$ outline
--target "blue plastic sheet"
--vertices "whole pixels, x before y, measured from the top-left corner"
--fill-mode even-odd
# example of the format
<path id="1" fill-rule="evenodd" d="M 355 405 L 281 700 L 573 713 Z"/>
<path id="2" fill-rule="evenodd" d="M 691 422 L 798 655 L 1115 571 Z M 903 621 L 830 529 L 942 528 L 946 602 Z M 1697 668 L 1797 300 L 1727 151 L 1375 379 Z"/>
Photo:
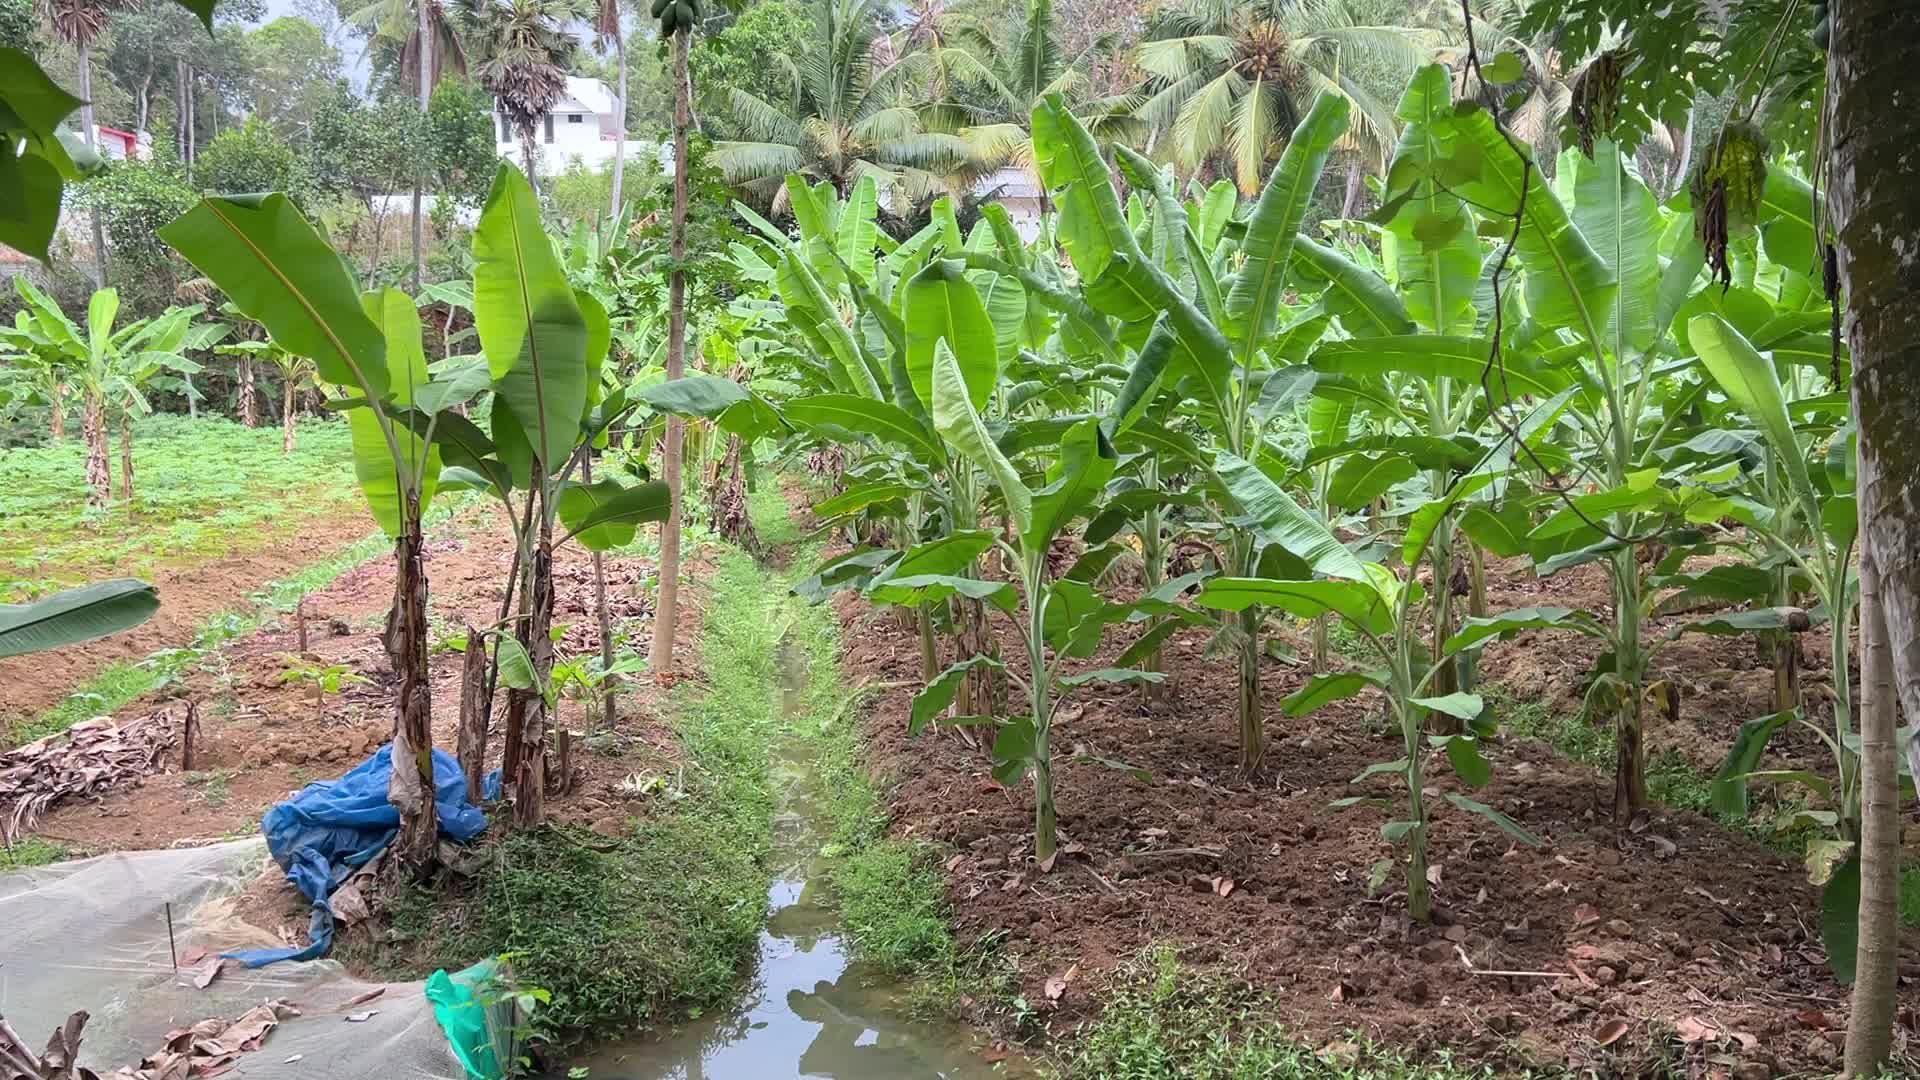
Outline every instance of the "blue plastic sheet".
<path id="1" fill-rule="evenodd" d="M 327 899 L 354 871 L 376 857 L 397 836 L 400 814 L 388 799 L 392 747 L 389 743 L 360 765 L 337 780 L 312 783 L 265 814 L 260 825 L 271 854 L 286 871 L 288 880 L 314 903 L 307 946 L 244 951 L 224 954 L 252 968 L 284 960 L 310 960 L 328 953 L 336 929 Z M 447 838 L 464 844 L 487 826 L 483 812 L 467 800 L 465 778 L 454 756 L 437 749 L 432 752 L 439 833 Z M 498 770 L 484 778 L 483 795 L 490 799 L 499 797 L 501 782 Z"/>

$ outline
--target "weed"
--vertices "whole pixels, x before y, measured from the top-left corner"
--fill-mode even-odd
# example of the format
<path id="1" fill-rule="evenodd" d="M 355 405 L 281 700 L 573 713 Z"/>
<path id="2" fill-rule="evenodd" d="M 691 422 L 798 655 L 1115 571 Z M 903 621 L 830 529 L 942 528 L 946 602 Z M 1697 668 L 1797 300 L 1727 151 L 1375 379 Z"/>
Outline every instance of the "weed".
<path id="1" fill-rule="evenodd" d="M 60 845 L 39 837 L 27 836 L 9 846 L 0 847 L 0 870 L 16 870 L 40 866 L 60 861 L 69 857 L 68 851 Z"/>
<path id="2" fill-rule="evenodd" d="M 776 599 L 748 557 L 731 551 L 721 555 L 705 620 L 703 664 L 710 681 L 704 693 L 688 688 L 673 703 L 675 729 L 690 759 L 685 796 L 640 819 L 632 836 L 604 851 L 604 838 L 557 827 L 500 839 L 467 893 L 453 898 L 417 890 L 403 895 L 389 929 L 402 949 L 382 970 L 409 974 L 464 965 L 501 952 L 513 953 L 517 978 L 548 989 L 553 998 L 539 1018 L 545 1040 L 560 1045 L 594 1033 L 674 1020 L 728 1001 L 735 991 L 740 963 L 751 955 L 764 919 L 768 880 L 765 864 L 773 805 L 766 752 L 778 719 L 766 688 L 773 681 Z"/>
<path id="3" fill-rule="evenodd" d="M 1419 1061 L 1355 1037 L 1317 1049 L 1305 1044 L 1274 1019 L 1276 1003 L 1246 987 L 1185 969 L 1171 949 L 1156 947 L 1125 968 L 1097 1020 L 1076 1031 L 1075 1047 L 1060 1076 L 1097 1076 L 1111 1080 L 1190 1078 L 1283 1077 L 1292 1080 L 1478 1080 L 1499 1075 L 1533 1075 L 1495 1072 L 1491 1067 L 1458 1065 L 1442 1052 Z"/>
<path id="4" fill-rule="evenodd" d="M 1911 929 L 1920 929 L 1920 863 L 1909 860 L 1900 877 L 1899 898 L 1898 902 L 1901 922 L 1904 927 Z"/>
<path id="5" fill-rule="evenodd" d="M 229 768 L 190 772 L 182 774 L 182 783 L 187 786 L 198 789 L 209 806 L 218 807 L 224 805 L 230 797 L 229 781 L 237 774 L 237 770 Z"/>
<path id="6" fill-rule="evenodd" d="M 157 414 L 135 422 L 133 446 L 139 473 L 136 500 L 90 514 L 85 508 L 84 444 L 75 438 L 41 447 L 0 450 L 0 463 L 10 480 L 0 498 L 0 601 L 15 601 L 101 576 L 146 574 L 163 563 L 228 555 L 256 547 L 275 531 L 260 529 L 262 522 L 292 522 L 337 510 L 354 498 L 346 423 L 307 424 L 296 452 L 283 456 L 277 428 L 251 428 L 223 419 Z"/>

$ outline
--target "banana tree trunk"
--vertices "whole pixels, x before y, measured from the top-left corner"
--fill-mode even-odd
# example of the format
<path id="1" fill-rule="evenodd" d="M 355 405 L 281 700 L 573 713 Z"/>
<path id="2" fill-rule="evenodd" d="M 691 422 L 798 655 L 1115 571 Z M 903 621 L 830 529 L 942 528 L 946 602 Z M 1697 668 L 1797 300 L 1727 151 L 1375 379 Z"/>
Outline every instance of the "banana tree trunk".
<path id="1" fill-rule="evenodd" d="M 1441 657 L 1444 643 L 1454 632 L 1454 594 L 1452 589 L 1455 562 L 1451 541 L 1452 522 L 1444 517 L 1436 527 L 1432 549 L 1432 586 L 1433 620 L 1429 657 Z M 1439 698 L 1462 689 L 1455 657 L 1439 660 L 1426 693 Z M 1463 722 L 1457 717 L 1439 710 L 1429 710 L 1425 722 L 1425 732 L 1435 735 L 1454 735 L 1463 732 Z"/>
<path id="2" fill-rule="evenodd" d="M 254 362 L 249 359 L 243 359 L 239 366 L 239 376 L 238 407 L 241 423 L 250 428 L 258 426 L 259 418 L 259 407 Z"/>
<path id="3" fill-rule="evenodd" d="M 469 623 L 462 626 L 466 643 L 463 659 L 457 740 L 457 759 L 466 782 L 469 801 L 476 806 L 482 805 L 487 736 L 491 697 L 486 686 L 489 664 L 485 637 Z"/>
<path id="4" fill-rule="evenodd" d="M 685 371 L 686 331 L 686 284 L 684 270 L 689 194 L 688 165 L 689 161 L 690 85 L 688 78 L 689 33 L 673 34 L 672 48 L 674 89 L 674 187 L 670 241 L 669 316 L 666 379 L 680 379 Z M 661 465 L 669 490 L 670 515 L 662 527 L 660 543 L 660 573 L 653 633 L 649 651 L 649 667 L 656 673 L 672 673 L 677 630 L 682 514 L 682 449 L 685 423 L 677 416 L 668 416 Z"/>
<path id="5" fill-rule="evenodd" d="M 1484 553 L 1478 545 L 1468 541 L 1470 584 L 1469 607 L 1470 617 L 1483 618 L 1487 616 L 1486 568 Z"/>
<path id="6" fill-rule="evenodd" d="M 401 536 L 395 541 L 396 591 L 388 622 L 386 647 L 399 683 L 395 700 L 396 718 L 391 755 L 389 799 L 401 816 L 395 852 L 406 874 L 423 881 L 434 869 L 438 836 L 432 752 L 431 704 L 426 609 L 428 586 L 424 565 L 418 494 L 407 499 Z"/>
<path id="7" fill-rule="evenodd" d="M 293 378 L 289 377 L 284 380 L 283 391 L 283 454 L 289 454 L 295 449 L 297 416 L 295 386 Z"/>
<path id="8" fill-rule="evenodd" d="M 548 712 L 545 697 L 537 690 L 522 693 L 525 717 L 520 729 L 514 792 L 514 823 L 517 828 L 530 829 L 544 824 L 547 773 L 545 747 Z M 533 553 L 525 644 L 539 685 L 550 681 L 554 657 L 550 632 L 553 612 L 552 531 L 549 516 L 543 508 L 541 533 Z"/>
<path id="9" fill-rule="evenodd" d="M 1615 594 L 1616 626 L 1615 674 L 1620 681 L 1621 700 L 1617 704 L 1614 814 L 1616 822 L 1624 824 L 1647 803 L 1645 768 L 1646 758 L 1643 709 L 1645 659 L 1640 641 L 1638 568 L 1635 548 L 1629 545 L 1614 553 L 1610 566 Z"/>
<path id="10" fill-rule="evenodd" d="M 123 413 L 121 417 L 120 432 L 121 499 L 131 506 L 135 497 L 134 476 L 133 441 L 130 413 Z"/>
<path id="11" fill-rule="evenodd" d="M 1858 0 L 1833 7 L 1827 82 L 1831 113 L 1829 216 L 1836 223 L 1846 332 L 1853 363 L 1853 410 L 1858 430 L 1858 492 L 1862 637 L 1871 643 L 1862 659 L 1861 880 L 1856 976 L 1846 1044 L 1845 1075 L 1873 1076 L 1888 1062 L 1897 994 L 1899 815 L 1897 712 L 1920 719 L 1920 510 L 1912 480 L 1920 474 L 1920 450 L 1912 436 L 1920 424 L 1920 383 L 1912 375 L 1920 364 L 1920 281 L 1913 276 L 1910 250 L 1920 231 L 1920 193 L 1897 169 L 1920 135 L 1920 117 L 1904 106 L 1920 94 L 1920 39 L 1886 31 L 1910 16 L 1910 6 L 1897 0 Z M 1908 756 L 1920 758 L 1920 743 L 1909 739 Z"/>
<path id="12" fill-rule="evenodd" d="M 108 436 L 102 400 L 90 389 L 85 396 L 82 426 L 86 450 L 86 478 L 89 489 L 88 504 L 90 508 L 103 508 L 111 501 L 112 495 Z"/>
<path id="13" fill-rule="evenodd" d="M 1239 613 L 1240 640 L 1238 654 L 1238 696 L 1236 710 L 1239 735 L 1239 767 L 1245 774 L 1257 769 L 1264 755 L 1264 718 L 1261 699 L 1260 664 L 1262 615 L 1256 605 Z M 1237 530 L 1234 538 L 1233 559 L 1235 576 L 1252 576 L 1255 571 L 1253 537 L 1244 530 Z"/>
<path id="14" fill-rule="evenodd" d="M 49 397 L 50 413 L 49 426 L 51 438 L 55 441 L 63 441 L 66 435 L 64 400 L 65 383 L 55 383 L 52 387 Z"/>

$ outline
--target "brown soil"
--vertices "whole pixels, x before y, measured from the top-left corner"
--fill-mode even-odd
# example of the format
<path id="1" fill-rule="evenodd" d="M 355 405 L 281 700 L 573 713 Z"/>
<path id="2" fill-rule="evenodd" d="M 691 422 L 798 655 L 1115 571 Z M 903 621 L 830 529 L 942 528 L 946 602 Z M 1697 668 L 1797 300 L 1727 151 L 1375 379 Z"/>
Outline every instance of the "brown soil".
<path id="1" fill-rule="evenodd" d="M 164 567 L 148 576 L 163 598 L 159 611 L 144 625 L 124 633 L 51 652 L 0 660 L 0 736 L 19 722 L 52 705 L 113 662 L 139 659 L 161 649 L 188 645 L 209 616 L 250 606 L 248 597 L 266 584 L 326 557 L 369 534 L 370 524 L 363 512 L 343 512 L 294 522 L 289 534 L 265 546 L 237 555 Z"/>
<path id="2" fill-rule="evenodd" d="M 944 734 L 908 740 L 905 721 L 919 674 L 915 642 L 857 600 L 841 598 L 849 678 L 880 688 L 868 723 L 876 764 L 889 779 L 897 832 L 941 845 L 957 927 L 964 940 L 997 936 L 1022 973 L 1027 999 L 1053 1011 L 1056 1034 L 1096 1009 L 1103 977 L 1153 943 L 1176 946 L 1184 960 L 1241 978 L 1278 996 L 1284 1019 L 1315 1044 L 1355 1031 L 1409 1050 L 1447 1046 L 1501 1066 L 1558 1062 L 1609 1074 L 1669 1054 L 1696 1071 L 1745 1063 L 1754 1075 L 1833 1064 L 1844 1027 L 1847 993 L 1828 976 L 1818 935 L 1819 898 L 1795 864 L 1694 814 L 1658 812 L 1637 832 L 1609 823 L 1610 782 L 1528 740 L 1493 747 L 1494 782 L 1473 793 L 1545 840 L 1543 848 L 1524 847 L 1486 821 L 1443 802 L 1431 813 L 1437 911 L 1433 926 L 1410 924 L 1398 868 L 1377 896 L 1367 890 L 1373 864 L 1402 853 L 1381 838 L 1381 810 L 1330 810 L 1328 803 L 1362 791 L 1348 782 L 1369 764 L 1399 757 L 1398 734 L 1385 731 L 1378 700 L 1352 699 L 1304 719 L 1283 718 L 1272 704 L 1305 682 L 1305 669 L 1270 661 L 1264 674 L 1271 746 L 1264 767 L 1250 781 L 1236 775 L 1233 671 L 1226 657 L 1205 655 L 1206 633 L 1191 630 L 1168 643 L 1165 670 L 1175 673 L 1165 700 L 1144 708 L 1136 690 L 1091 688 L 1066 705 L 1056 729 L 1059 822 L 1065 854 L 1048 874 L 1031 857 L 1031 787 L 995 784 L 983 755 Z M 1581 662 L 1557 641 L 1514 644 L 1554 680 Z M 1150 769 L 1151 783 L 1102 765 L 1069 760 L 1082 753 Z M 1049 1002 L 1044 981 L 1077 964 L 1080 973 L 1057 1003 Z M 1018 656 L 1020 639 L 1002 622 L 1002 655 Z M 1603 1048 L 1597 1037 L 1616 1019 L 1629 1028 Z M 1124 641 L 1112 641 L 1088 667 L 1108 666 Z M 1541 582 L 1535 592 L 1571 590 L 1578 578 Z M 1920 959 L 1909 953 L 1902 978 L 1920 978 Z M 1365 791 L 1404 800 L 1378 778 Z M 1431 781 L 1442 792 L 1459 788 L 1450 773 Z"/>
<path id="3" fill-rule="evenodd" d="M 283 681 L 297 647 L 296 616 L 289 614 L 220 649 L 212 663 L 166 694 L 196 702 L 200 719 L 195 772 L 180 773 L 176 757 L 167 770 L 98 803 L 66 804 L 45 816 L 35 833 L 80 852 L 177 846 L 253 834 L 263 811 L 307 783 L 340 776 L 390 739 L 392 674 L 379 639 L 395 578 L 390 560 L 375 559 L 307 598 L 308 663 L 321 667 L 344 665 L 367 682 L 350 684 L 316 704 L 312 685 Z M 504 523 L 486 511 L 442 529 L 426 546 L 430 621 L 435 638 L 456 633 L 463 620 L 484 626 L 495 622 L 513 549 Z M 627 820 L 616 787 L 626 775 L 675 752 L 672 738 L 656 718 L 659 689 L 646 680 L 622 691 L 620 737 L 574 757 L 586 776 L 571 796 L 548 802 L 555 819 L 610 829 Z M 570 544 L 555 556 L 556 623 L 569 627 L 559 647 L 562 655 L 598 651 L 589 555 Z M 638 597 L 636 584 L 654 568 L 647 558 L 607 559 L 609 603 L 616 629 L 644 644 L 651 602 Z M 431 656 L 435 743 L 449 750 L 456 744 L 461 653 L 446 649 Z M 589 730 L 584 703 L 562 700 L 559 723 L 577 732 Z M 152 697 L 126 706 L 121 715 L 139 715 L 158 707 Z M 684 630 L 677 656 L 685 658 L 695 646 Z M 491 765 L 499 760 L 499 733 L 490 738 Z M 291 888 L 272 874 L 272 887 L 293 896 Z M 687 614 L 682 628 L 698 621 Z"/>

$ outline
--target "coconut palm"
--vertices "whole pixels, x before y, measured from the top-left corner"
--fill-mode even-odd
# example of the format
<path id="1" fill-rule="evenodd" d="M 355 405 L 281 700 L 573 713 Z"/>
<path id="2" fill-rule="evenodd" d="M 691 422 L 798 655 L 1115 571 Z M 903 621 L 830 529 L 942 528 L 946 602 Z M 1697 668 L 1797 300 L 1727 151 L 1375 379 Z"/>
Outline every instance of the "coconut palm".
<path id="1" fill-rule="evenodd" d="M 621 25 L 622 7 L 621 0 L 595 0 L 593 15 L 593 27 L 596 42 L 601 49 L 611 49 L 617 58 L 618 70 L 616 107 L 618 111 L 618 121 L 611 187 L 610 214 L 617 215 L 623 200 L 624 164 L 628 85 L 628 69 L 623 30 Z"/>
<path id="2" fill-rule="evenodd" d="M 843 197 L 862 175 L 874 174 L 881 187 L 917 196 L 938 188 L 965 169 L 968 147 L 956 133 L 929 130 L 930 107 L 913 104 L 928 53 L 916 52 L 888 65 L 876 59 L 875 47 L 884 37 L 877 28 L 875 0 L 820 0 L 813 37 L 791 57 L 781 57 L 793 87 L 793 106 L 786 109 L 744 90 L 732 87 L 727 104 L 748 138 L 716 144 L 711 158 L 727 179 L 769 197 L 777 206 L 785 200 L 781 179 L 791 172 L 832 183 Z"/>
<path id="3" fill-rule="evenodd" d="M 567 73 L 578 44 L 568 28 L 569 21 L 586 14 L 578 0 L 460 0 L 462 16 L 470 30 L 471 66 L 482 84 L 498 98 L 498 106 L 520 136 L 525 174 L 536 184 L 535 124 L 565 94 Z"/>
<path id="4" fill-rule="evenodd" d="M 948 80 L 981 92 L 985 104 L 971 102 L 950 106 L 964 116 L 968 124 L 958 132 L 967 144 L 970 163 L 985 173 L 1008 165 L 1031 170 L 1033 160 L 1029 121 L 1034 108 L 1046 96 L 1057 93 L 1072 99 L 1086 84 L 1084 62 L 1105 43 L 1097 41 L 1079 56 L 1063 57 L 1054 31 L 1051 0 L 1028 0 L 1025 17 L 1011 42 L 997 42 L 980 23 L 965 23 L 945 35 L 948 43 L 931 49 L 934 65 Z M 1078 110 L 1084 123 L 1098 135 L 1118 135 L 1135 122 L 1130 110 L 1139 103 L 1128 99 L 1112 98 L 1083 103 Z"/>
<path id="5" fill-rule="evenodd" d="M 417 84 L 419 106 L 423 115 L 428 111 L 433 88 L 447 71 L 466 72 L 466 56 L 461 40 L 444 0 L 375 0 L 349 15 L 349 21 L 369 32 L 374 41 L 388 42 L 399 47 L 399 78 Z M 422 176 L 416 174 L 412 195 L 413 291 L 419 291 L 424 267 Z"/>
<path id="6" fill-rule="evenodd" d="M 1190 170 L 1223 155 L 1243 192 L 1257 191 L 1267 162 L 1278 153 L 1310 103 L 1323 92 L 1348 98 L 1353 120 L 1345 142 L 1374 169 L 1382 168 L 1395 140 L 1392 94 L 1429 55 L 1430 31 L 1367 21 L 1376 0 L 1186 0 L 1164 12 L 1138 50 L 1139 63 L 1153 78 L 1152 92 L 1139 109 L 1140 118 L 1172 137 L 1172 156 L 1178 165 Z"/>
<path id="7" fill-rule="evenodd" d="M 96 149 L 96 136 L 91 67 L 91 50 L 93 43 L 106 27 L 113 13 L 131 5 L 127 0 L 35 0 L 35 7 L 41 19 L 48 24 L 57 38 L 75 49 L 82 139 L 89 150 Z M 106 279 L 107 252 L 102 222 L 97 206 L 91 214 L 94 254 L 93 283 L 96 289 L 103 287 Z"/>

